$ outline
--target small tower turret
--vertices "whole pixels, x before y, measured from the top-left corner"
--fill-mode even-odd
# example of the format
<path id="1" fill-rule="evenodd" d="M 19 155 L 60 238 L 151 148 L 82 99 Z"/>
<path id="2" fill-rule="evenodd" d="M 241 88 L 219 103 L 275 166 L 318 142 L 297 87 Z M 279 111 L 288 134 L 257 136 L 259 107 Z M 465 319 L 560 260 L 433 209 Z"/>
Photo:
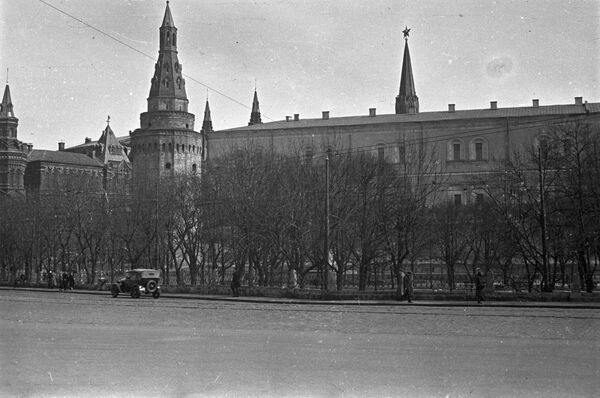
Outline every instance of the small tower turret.
<path id="1" fill-rule="evenodd" d="M 248 125 L 260 124 L 262 123 L 261 119 L 261 115 L 260 111 L 258 98 L 256 89 L 255 88 L 252 107 L 250 119 Z"/>
<path id="2" fill-rule="evenodd" d="M 24 194 L 24 177 L 29 149 L 27 145 L 18 140 L 17 135 L 18 120 L 14 115 L 13 105 L 10 92 L 10 88 L 7 81 L 0 107 L 0 195 L 5 194 Z"/>

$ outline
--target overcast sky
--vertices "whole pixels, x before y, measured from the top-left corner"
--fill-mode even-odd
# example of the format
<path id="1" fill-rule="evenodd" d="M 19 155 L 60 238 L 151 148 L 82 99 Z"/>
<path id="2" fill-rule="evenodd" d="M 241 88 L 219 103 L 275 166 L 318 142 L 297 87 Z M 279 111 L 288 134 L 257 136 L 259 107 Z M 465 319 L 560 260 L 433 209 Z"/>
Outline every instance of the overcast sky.
<path id="1" fill-rule="evenodd" d="M 498 107 L 530 106 L 532 98 L 539 98 L 540 105 L 573 103 L 573 97 L 580 96 L 589 102 L 600 102 L 600 2 L 593 0 L 484 1 L 340 0 L 171 0 L 170 6 L 178 33 L 179 61 L 183 64 L 190 111 L 196 115 L 196 131 L 201 127 L 207 87 L 215 130 L 247 125 L 256 80 L 263 121 L 279 120 L 298 112 L 302 118 L 317 118 L 327 109 L 331 117 L 368 114 L 368 109 L 375 106 L 378 114 L 393 113 L 399 82 L 404 41 L 402 31 L 406 25 L 411 28 L 409 41 L 414 75 L 421 112 L 447 110 L 447 103 L 455 103 L 457 110 L 489 107 L 489 101 L 498 101 Z M 71 146 L 83 143 L 85 137 L 98 138 L 109 114 L 113 130 L 120 137 L 139 127 L 139 114 L 146 110 L 146 101 L 158 52 L 158 30 L 164 14 L 165 2 L 157 0 L 0 0 L 0 75 L 5 82 L 7 69 L 15 113 L 19 120 L 18 138 L 38 149 L 56 149 L 60 140 Z M 45 4 L 47 3 L 98 29 L 93 29 Z M 107 37 L 99 30 L 115 38 L 128 46 Z"/>

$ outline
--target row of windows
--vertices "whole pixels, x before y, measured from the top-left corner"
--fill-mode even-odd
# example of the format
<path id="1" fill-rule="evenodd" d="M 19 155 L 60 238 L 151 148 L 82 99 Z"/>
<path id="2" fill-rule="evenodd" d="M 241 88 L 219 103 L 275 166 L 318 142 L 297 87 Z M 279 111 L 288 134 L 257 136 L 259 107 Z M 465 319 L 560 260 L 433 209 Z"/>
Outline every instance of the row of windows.
<path id="1" fill-rule="evenodd" d="M 385 160 L 387 156 L 394 159 L 387 159 L 399 163 L 404 163 L 406 159 L 406 150 L 405 146 L 401 144 L 394 148 L 387 148 L 388 150 L 386 153 L 386 144 L 378 144 L 375 149 L 373 153 L 379 160 Z M 314 148 L 310 147 L 306 147 L 304 151 L 304 156 L 306 160 L 312 160 L 314 156 Z"/>
<path id="2" fill-rule="evenodd" d="M 477 204 L 482 204 L 484 201 L 484 194 L 482 193 L 475 193 L 474 196 L 474 203 Z M 454 204 L 458 206 L 462 205 L 463 203 L 463 195 L 459 193 L 455 194 L 454 195 Z"/>
<path id="3" fill-rule="evenodd" d="M 172 168 L 172 164 L 170 163 L 166 163 L 165 165 L 165 169 L 168 170 L 170 170 Z M 197 170 L 197 166 L 198 165 L 194 164 L 192 166 L 192 172 L 194 172 L 194 174 Z"/>
<path id="4" fill-rule="evenodd" d="M 159 150 L 159 145 L 156 141 L 155 143 L 141 144 L 135 145 L 132 147 L 132 151 L 143 153 L 156 152 Z M 184 152 L 193 153 L 201 153 L 201 147 L 195 145 L 175 144 L 175 152 L 180 153 L 186 153 Z M 162 153 L 166 151 L 173 152 L 173 143 L 162 143 L 161 148 Z"/>
<path id="5" fill-rule="evenodd" d="M 447 160 L 452 161 L 470 160 L 479 161 L 488 160 L 488 142 L 481 138 L 475 138 L 469 142 L 468 148 L 462 139 L 457 139 L 451 140 L 448 144 L 448 156 Z"/>

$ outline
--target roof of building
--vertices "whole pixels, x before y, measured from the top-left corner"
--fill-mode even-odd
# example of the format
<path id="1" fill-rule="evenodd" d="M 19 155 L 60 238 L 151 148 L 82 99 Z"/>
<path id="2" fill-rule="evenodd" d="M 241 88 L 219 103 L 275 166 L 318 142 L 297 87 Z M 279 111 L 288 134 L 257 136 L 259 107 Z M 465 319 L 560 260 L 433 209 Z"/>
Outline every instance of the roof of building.
<path id="1" fill-rule="evenodd" d="M 163 27 L 167 26 L 170 27 L 175 27 L 172 15 L 170 9 L 168 0 L 167 2 L 165 12 L 162 24 Z"/>
<path id="2" fill-rule="evenodd" d="M 38 161 L 50 163 L 62 164 L 76 166 L 100 167 L 102 166 L 97 160 L 93 159 L 88 156 L 83 154 L 64 151 L 37 150 L 33 150 L 28 157 L 28 162 L 33 162 Z"/>
<path id="3" fill-rule="evenodd" d="M 6 84 L 2 102 L 0 105 L 0 117 L 4 118 L 13 117 L 14 117 L 12 99 L 11 101 L 10 89 L 8 84 Z"/>
<path id="4" fill-rule="evenodd" d="M 283 120 L 228 129 L 220 130 L 216 132 L 253 131 L 283 129 L 298 129 L 305 128 L 328 127 L 397 123 L 415 123 L 472 119 L 548 116 L 554 115 L 558 116 L 575 114 L 600 113 L 600 103 L 586 103 L 580 104 L 552 105 L 533 107 L 517 107 L 505 108 L 426 112 L 411 114 L 386 114 L 374 116 L 365 115 L 361 116 L 333 117 L 326 119 L 319 118 L 315 119 Z"/>

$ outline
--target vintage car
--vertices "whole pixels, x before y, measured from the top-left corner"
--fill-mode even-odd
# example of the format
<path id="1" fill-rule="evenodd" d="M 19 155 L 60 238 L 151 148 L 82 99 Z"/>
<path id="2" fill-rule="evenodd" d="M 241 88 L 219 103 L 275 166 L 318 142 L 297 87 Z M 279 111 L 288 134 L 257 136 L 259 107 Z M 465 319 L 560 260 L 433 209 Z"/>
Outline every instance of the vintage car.
<path id="1" fill-rule="evenodd" d="M 121 293 L 130 293 L 131 297 L 135 298 L 139 298 L 143 292 L 145 295 L 152 294 L 152 297 L 156 299 L 160 297 L 160 288 L 159 284 L 160 274 L 160 270 L 150 269 L 134 269 L 126 272 L 126 276 L 118 281 L 119 282 L 111 284 L 111 291 L 112 297 L 117 297 Z"/>

